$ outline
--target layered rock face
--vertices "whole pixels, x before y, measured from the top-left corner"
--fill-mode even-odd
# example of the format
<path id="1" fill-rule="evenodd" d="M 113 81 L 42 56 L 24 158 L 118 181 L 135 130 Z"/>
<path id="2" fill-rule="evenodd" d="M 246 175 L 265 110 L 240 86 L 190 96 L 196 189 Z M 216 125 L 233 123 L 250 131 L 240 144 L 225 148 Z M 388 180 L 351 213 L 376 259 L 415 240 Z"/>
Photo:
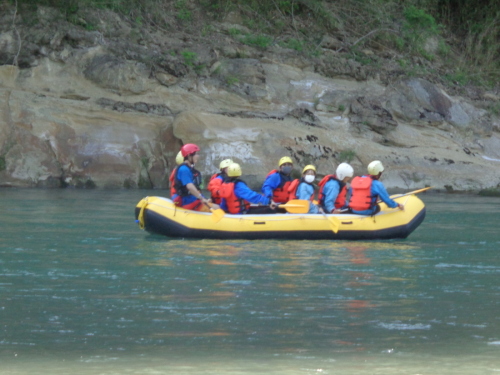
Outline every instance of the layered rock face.
<path id="1" fill-rule="evenodd" d="M 242 165 L 244 180 L 257 188 L 282 155 L 292 156 L 298 172 L 307 164 L 315 164 L 320 175 L 332 173 L 340 162 L 349 161 L 357 174 L 364 174 L 368 163 L 376 159 L 381 160 L 386 168 L 383 181 L 388 188 L 410 189 L 428 186 L 450 190 L 471 191 L 498 186 L 500 182 L 500 137 L 498 120 L 471 100 L 447 94 L 440 86 L 423 79 L 404 78 L 390 84 L 347 60 L 344 69 L 332 51 L 331 58 L 309 62 L 288 50 L 258 51 L 223 41 L 208 46 L 164 36 L 156 37 L 156 43 L 127 43 L 123 38 L 132 33 L 124 21 L 116 20 L 116 34 L 83 31 L 72 25 L 43 28 L 43 35 L 23 50 L 13 32 L 5 29 L 0 35 L 0 129 L 0 185 L 26 187 L 166 188 L 175 157 L 182 143 L 196 143 L 202 148 L 199 168 L 206 178 L 216 172 L 221 159 L 231 158 Z M 46 8 L 39 17 L 44 20 L 50 10 Z M 188 45 L 196 54 L 182 53 Z M 346 74 L 347 66 L 355 70 L 355 75 Z M 244 48 L 246 53 L 243 59 L 237 49 Z M 497 101 L 493 95 L 480 100 Z M 148 65 L 146 56 L 155 62 Z"/>

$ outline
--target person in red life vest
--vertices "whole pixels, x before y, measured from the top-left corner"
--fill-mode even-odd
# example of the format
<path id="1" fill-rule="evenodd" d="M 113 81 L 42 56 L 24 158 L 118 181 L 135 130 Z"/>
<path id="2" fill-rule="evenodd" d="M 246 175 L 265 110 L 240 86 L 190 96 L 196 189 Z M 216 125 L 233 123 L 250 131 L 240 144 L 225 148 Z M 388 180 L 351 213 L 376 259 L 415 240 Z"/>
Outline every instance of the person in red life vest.
<path id="1" fill-rule="evenodd" d="M 179 195 L 176 193 L 175 186 L 175 176 L 177 172 L 178 166 L 182 164 L 184 162 L 184 158 L 180 150 L 177 155 L 175 160 L 177 165 L 172 171 L 169 177 L 169 186 L 171 195 L 171 199 L 174 200 Z"/>
<path id="2" fill-rule="evenodd" d="M 353 169 L 348 163 L 342 163 L 337 167 L 335 175 L 327 175 L 319 182 L 320 189 L 318 198 L 320 206 L 321 206 L 325 213 L 337 213 L 342 209 L 347 207 L 347 202 L 346 198 L 348 189 L 347 184 L 353 176 Z"/>
<path id="3" fill-rule="evenodd" d="M 236 163 L 232 163 L 228 168 L 227 172 L 228 178 L 221 186 L 220 192 L 222 199 L 220 207 L 231 214 L 259 213 L 275 213 L 274 209 L 276 205 L 271 203 L 270 199 L 250 189 L 244 181 L 240 179 L 242 172 L 240 165 Z M 264 212 L 258 207 L 250 207 L 250 203 L 266 206 L 261 208 L 268 209 Z M 271 204 L 271 207 L 267 206 Z"/>
<path id="4" fill-rule="evenodd" d="M 351 209 L 352 213 L 364 215 L 374 215 L 380 211 L 380 206 L 376 203 L 379 198 L 391 208 L 398 208 L 404 211 L 404 206 L 396 202 L 390 198 L 384 186 L 379 180 L 381 178 L 384 168 L 381 162 L 377 160 L 370 162 L 367 169 L 369 174 L 361 177 L 358 176 L 353 179 L 351 185 L 349 207 Z"/>
<path id="5" fill-rule="evenodd" d="M 226 159 L 221 162 L 219 166 L 220 172 L 213 175 L 212 176 L 207 187 L 207 190 L 210 191 L 212 201 L 217 204 L 220 204 L 221 200 L 220 193 L 220 188 L 222 184 L 227 177 L 227 168 L 234 162 L 230 159 Z"/>
<path id="6" fill-rule="evenodd" d="M 313 183 L 316 177 L 316 169 L 314 165 L 308 165 L 302 169 L 302 177 L 299 181 L 298 179 L 292 181 L 289 190 L 290 195 L 290 199 L 295 199 L 308 200 L 310 201 L 308 213 L 316 214 L 320 212 L 318 206 L 313 203 L 315 190 Z"/>
<path id="7" fill-rule="evenodd" d="M 289 192 L 288 190 L 292 181 L 291 174 L 293 167 L 293 163 L 290 157 L 285 156 L 281 158 L 278 165 L 280 169 L 276 170 L 272 170 L 266 177 L 261 190 L 265 197 L 269 198 L 273 203 L 286 203 L 289 199 Z"/>
<path id="8" fill-rule="evenodd" d="M 212 203 L 202 195 L 200 187 L 202 180 L 200 172 L 193 167 L 199 159 L 198 151 L 200 151 L 199 147 L 194 144 L 185 144 L 181 149 L 181 153 L 184 158 L 183 162 L 177 169 L 174 186 L 178 195 L 178 197 L 173 201 L 182 208 L 199 211 L 208 211 L 212 208 L 219 208 L 219 206 Z"/>

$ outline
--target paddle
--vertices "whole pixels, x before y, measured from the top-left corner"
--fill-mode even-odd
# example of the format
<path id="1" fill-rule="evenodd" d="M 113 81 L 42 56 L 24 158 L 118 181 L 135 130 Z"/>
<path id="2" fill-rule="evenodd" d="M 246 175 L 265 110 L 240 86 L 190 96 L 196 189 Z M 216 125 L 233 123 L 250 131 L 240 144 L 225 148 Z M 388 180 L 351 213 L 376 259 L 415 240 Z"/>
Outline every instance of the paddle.
<path id="1" fill-rule="evenodd" d="M 285 208 L 287 212 L 297 214 L 304 214 L 308 212 L 309 210 L 309 201 L 307 200 L 302 200 L 294 199 L 296 200 L 291 200 L 284 204 L 279 204 L 278 207 Z"/>
<path id="2" fill-rule="evenodd" d="M 217 209 L 213 208 L 213 207 L 212 203 L 206 203 L 207 207 L 209 208 L 212 213 L 211 218 L 213 222 L 217 223 L 224 217 L 225 213 L 225 211 L 219 208 Z"/>
<path id="3" fill-rule="evenodd" d="M 399 198 L 405 196 L 417 194 L 428 190 L 432 188 L 433 187 L 427 187 L 413 191 L 407 193 L 394 195 L 390 196 L 391 199 Z M 382 202 L 380 199 L 376 202 L 378 203 Z"/>
<path id="4" fill-rule="evenodd" d="M 323 211 L 322 214 L 328 222 L 331 229 L 334 233 L 337 233 L 339 229 L 339 220 L 335 217 L 328 217 Z"/>
<path id="5" fill-rule="evenodd" d="M 302 214 L 309 212 L 309 200 L 291 200 L 285 204 L 280 204 L 279 207 L 285 208 L 289 213 Z M 339 228 L 339 220 L 334 217 L 328 217 L 324 212 L 323 215 L 328 222 L 331 229 L 334 233 L 337 233 Z"/>
<path id="6" fill-rule="evenodd" d="M 225 213 L 225 211 L 219 208 L 220 209 L 215 209 L 211 208 L 212 214 L 212 216 L 211 217 L 213 222 L 217 223 L 224 217 Z"/>
<path id="7" fill-rule="evenodd" d="M 433 187 L 428 187 L 420 189 L 414 191 L 402 194 L 396 195 L 391 196 L 391 199 L 399 198 L 405 196 L 413 195 L 418 193 L 426 191 L 432 188 Z M 343 209 L 339 212 L 343 213 L 349 211 L 348 207 L 347 209 Z M 377 202 L 377 204 L 383 202 L 379 199 Z M 407 200 L 406 200 L 403 206 L 405 205 Z"/>
<path id="8" fill-rule="evenodd" d="M 392 199 L 413 195 L 418 193 L 426 191 L 432 188 L 433 187 L 427 187 L 420 189 L 402 194 L 394 195 L 390 197 Z M 405 205 L 408 200 L 409 197 L 408 197 L 403 205 L 403 211 Z M 381 203 L 383 201 L 379 200 L 378 199 L 377 203 Z"/>
<path id="9" fill-rule="evenodd" d="M 426 191 L 432 188 L 433 187 L 427 187 L 420 189 L 410 192 L 393 196 L 391 196 L 391 199 L 398 198 L 409 195 L 412 195 Z"/>

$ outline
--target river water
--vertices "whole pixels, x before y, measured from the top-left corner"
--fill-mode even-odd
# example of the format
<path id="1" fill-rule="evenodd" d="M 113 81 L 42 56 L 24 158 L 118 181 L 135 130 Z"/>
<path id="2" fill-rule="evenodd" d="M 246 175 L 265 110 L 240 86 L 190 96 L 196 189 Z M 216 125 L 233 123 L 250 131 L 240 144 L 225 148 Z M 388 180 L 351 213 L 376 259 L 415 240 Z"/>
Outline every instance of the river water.
<path id="1" fill-rule="evenodd" d="M 135 205 L 143 195 L 158 195 L 162 192 L 121 191 L 27 190 L 0 189 L 0 375 L 41 374 L 63 375 L 98 374 L 225 374 L 229 375 L 256 374 L 500 374 L 500 242 L 499 227 L 500 199 L 469 196 L 420 194 L 427 207 L 427 218 L 407 240 L 362 242 L 300 241 L 229 241 L 169 239 L 139 231 L 133 215 Z"/>

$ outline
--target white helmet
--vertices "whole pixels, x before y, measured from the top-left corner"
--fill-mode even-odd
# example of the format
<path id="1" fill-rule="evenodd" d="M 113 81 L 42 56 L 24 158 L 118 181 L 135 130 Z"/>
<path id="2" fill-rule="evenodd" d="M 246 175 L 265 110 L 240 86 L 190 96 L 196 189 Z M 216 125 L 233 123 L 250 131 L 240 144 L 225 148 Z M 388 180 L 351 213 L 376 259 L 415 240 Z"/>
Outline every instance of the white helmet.
<path id="1" fill-rule="evenodd" d="M 373 161 L 368 165 L 367 170 L 370 175 L 377 176 L 379 173 L 384 171 L 384 168 L 381 162 L 377 160 L 376 160 L 374 161 Z"/>
<path id="2" fill-rule="evenodd" d="M 229 165 L 233 164 L 233 161 L 230 159 L 225 159 L 220 162 L 219 169 L 221 170 L 227 167 L 229 167 Z"/>
<path id="3" fill-rule="evenodd" d="M 176 159 L 176 164 L 179 165 L 183 163 L 184 161 L 184 156 L 183 158 L 182 154 L 180 150 L 177 155 L 175 161 Z"/>
<path id="4" fill-rule="evenodd" d="M 338 180 L 343 181 L 345 177 L 352 177 L 354 172 L 352 166 L 346 163 L 342 163 L 340 164 L 339 164 L 336 170 L 336 176 Z"/>

